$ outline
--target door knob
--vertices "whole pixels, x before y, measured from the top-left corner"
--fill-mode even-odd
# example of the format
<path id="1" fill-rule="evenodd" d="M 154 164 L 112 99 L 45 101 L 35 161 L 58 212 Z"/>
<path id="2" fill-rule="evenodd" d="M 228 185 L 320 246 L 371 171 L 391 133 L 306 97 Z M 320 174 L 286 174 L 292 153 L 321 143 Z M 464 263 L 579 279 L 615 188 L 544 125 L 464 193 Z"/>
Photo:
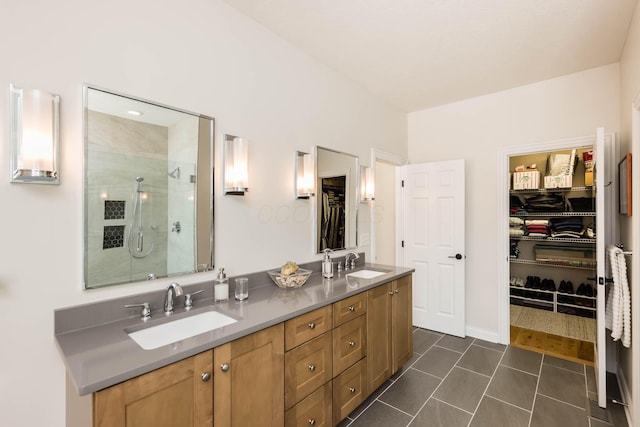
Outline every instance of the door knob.
<path id="1" fill-rule="evenodd" d="M 448 256 L 448 258 L 453 259 L 459 260 L 462 259 L 462 255 L 458 253 L 454 256 Z"/>

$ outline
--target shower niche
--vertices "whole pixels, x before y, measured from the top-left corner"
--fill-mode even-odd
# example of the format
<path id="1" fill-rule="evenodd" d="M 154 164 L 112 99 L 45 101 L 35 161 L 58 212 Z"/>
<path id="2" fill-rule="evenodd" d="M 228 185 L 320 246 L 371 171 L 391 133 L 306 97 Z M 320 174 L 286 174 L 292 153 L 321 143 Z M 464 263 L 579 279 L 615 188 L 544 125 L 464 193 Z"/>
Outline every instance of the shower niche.
<path id="1" fill-rule="evenodd" d="M 213 156 L 214 120 L 208 117 L 85 84 L 84 93 L 85 167 L 84 186 L 84 224 L 85 228 L 84 279 L 86 288 L 92 288 L 203 271 L 213 267 Z M 180 224 L 180 233 L 176 231 L 175 223 Z"/>

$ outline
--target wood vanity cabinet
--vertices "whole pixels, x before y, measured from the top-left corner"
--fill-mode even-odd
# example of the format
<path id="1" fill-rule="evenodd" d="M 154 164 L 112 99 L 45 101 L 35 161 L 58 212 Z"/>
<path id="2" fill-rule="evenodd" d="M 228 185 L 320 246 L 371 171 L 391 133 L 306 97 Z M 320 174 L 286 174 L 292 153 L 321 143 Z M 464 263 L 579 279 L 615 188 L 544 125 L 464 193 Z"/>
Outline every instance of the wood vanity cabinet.
<path id="1" fill-rule="evenodd" d="M 174 427 L 178 426 L 191 427 L 212 426 L 213 409 L 212 405 L 213 393 L 212 369 L 213 365 L 213 351 L 210 350 L 97 392 L 93 396 L 93 427 Z"/>
<path id="2" fill-rule="evenodd" d="M 214 388 L 213 403 L 215 427 L 282 426 L 284 421 L 284 327 L 281 323 L 215 348 L 213 352 L 214 371 L 213 378 Z"/>
<path id="3" fill-rule="evenodd" d="M 387 379 L 401 368 L 412 356 L 413 351 L 412 340 L 412 287 L 411 276 L 409 275 L 367 291 L 367 381 L 368 389 L 371 393 L 384 383 Z"/>

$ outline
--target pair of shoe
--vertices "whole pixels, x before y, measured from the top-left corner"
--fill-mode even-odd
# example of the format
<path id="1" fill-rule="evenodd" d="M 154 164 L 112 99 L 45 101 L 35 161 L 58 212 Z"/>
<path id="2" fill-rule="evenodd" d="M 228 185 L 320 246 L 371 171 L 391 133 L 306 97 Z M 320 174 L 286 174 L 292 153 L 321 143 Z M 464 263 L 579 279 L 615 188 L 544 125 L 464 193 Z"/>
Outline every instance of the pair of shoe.
<path id="1" fill-rule="evenodd" d="M 566 281 L 562 280 L 560 283 L 558 290 L 560 292 L 570 294 L 574 294 L 574 292 L 573 285 L 571 281 Z"/>
<path id="2" fill-rule="evenodd" d="M 534 289 L 542 289 L 542 286 L 540 277 L 536 276 L 528 276 L 526 280 L 526 282 L 524 286 L 525 288 Z"/>
<path id="3" fill-rule="evenodd" d="M 521 277 L 512 276 L 511 278 L 510 276 L 510 284 L 511 286 L 520 287 L 524 287 L 524 279 Z"/>
<path id="4" fill-rule="evenodd" d="M 581 283 L 577 290 L 576 289 L 576 294 L 579 295 L 591 297 L 595 297 L 595 292 L 593 287 L 589 284 Z"/>
<path id="5" fill-rule="evenodd" d="M 543 279 L 541 283 L 541 285 L 540 289 L 543 290 L 552 291 L 556 291 L 556 287 L 555 282 L 551 279 Z"/>

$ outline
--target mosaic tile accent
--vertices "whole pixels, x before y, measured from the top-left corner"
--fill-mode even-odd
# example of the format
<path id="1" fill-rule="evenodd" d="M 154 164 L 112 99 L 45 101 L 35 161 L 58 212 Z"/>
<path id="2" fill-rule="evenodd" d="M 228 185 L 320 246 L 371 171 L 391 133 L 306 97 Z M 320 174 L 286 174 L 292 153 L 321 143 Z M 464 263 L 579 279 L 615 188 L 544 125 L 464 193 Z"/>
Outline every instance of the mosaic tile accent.
<path id="1" fill-rule="evenodd" d="M 103 239 L 103 249 L 115 248 L 124 246 L 124 239 L 125 225 L 118 225 L 116 226 L 104 226 Z"/>
<path id="2" fill-rule="evenodd" d="M 126 202 L 117 200 L 105 200 L 104 205 L 104 220 L 125 219 L 125 206 Z"/>

